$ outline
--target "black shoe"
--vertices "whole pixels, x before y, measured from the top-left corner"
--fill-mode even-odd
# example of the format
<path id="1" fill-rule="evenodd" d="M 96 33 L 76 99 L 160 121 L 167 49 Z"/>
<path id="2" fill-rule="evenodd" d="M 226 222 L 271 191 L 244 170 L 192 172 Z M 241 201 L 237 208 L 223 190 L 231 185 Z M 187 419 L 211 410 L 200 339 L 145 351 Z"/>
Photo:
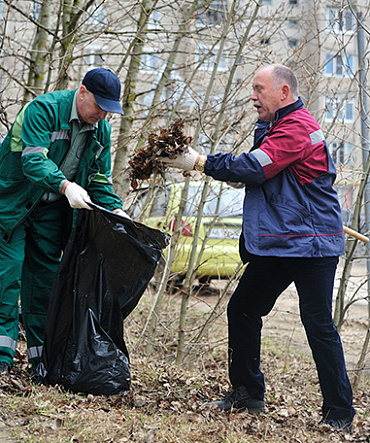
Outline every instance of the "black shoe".
<path id="1" fill-rule="evenodd" d="M 35 385 L 39 385 L 43 384 L 43 380 L 41 376 L 37 373 L 35 372 L 30 375 L 30 382 Z"/>
<path id="2" fill-rule="evenodd" d="M 323 418 L 320 423 L 323 423 L 328 425 L 335 429 L 342 430 L 347 432 L 351 432 L 352 428 L 352 424 L 353 418 L 335 419 L 331 419 Z"/>
<path id="3" fill-rule="evenodd" d="M 222 400 L 210 402 L 205 404 L 206 405 L 213 406 L 221 411 L 225 411 L 242 412 L 247 409 L 250 414 L 256 413 L 260 413 L 265 412 L 264 401 L 262 400 L 254 399 L 249 395 L 245 386 L 240 386 L 227 393 Z"/>
<path id="4" fill-rule="evenodd" d="M 27 369 L 30 377 L 30 383 L 37 385 L 43 384 L 43 378 L 40 374 L 38 370 L 40 363 L 36 368 L 33 366 Z"/>
<path id="5" fill-rule="evenodd" d="M 10 371 L 10 367 L 9 366 L 6 362 L 1 362 L 0 360 L 0 373 L 5 373 L 3 374 L 9 375 Z"/>

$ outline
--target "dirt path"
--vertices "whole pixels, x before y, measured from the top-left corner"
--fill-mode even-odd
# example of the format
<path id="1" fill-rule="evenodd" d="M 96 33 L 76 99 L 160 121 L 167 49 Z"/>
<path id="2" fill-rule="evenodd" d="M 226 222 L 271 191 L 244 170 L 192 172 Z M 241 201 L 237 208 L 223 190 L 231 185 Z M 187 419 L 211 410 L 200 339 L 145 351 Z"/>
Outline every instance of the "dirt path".
<path id="1" fill-rule="evenodd" d="M 10 428 L 5 423 L 0 420 L 0 443 L 7 443 L 16 442 L 16 439 L 12 437 Z"/>
<path id="2" fill-rule="evenodd" d="M 292 286 L 282 294 L 278 300 L 272 312 L 265 318 L 263 330 L 264 335 L 274 338 L 283 346 L 287 346 L 310 354 L 310 349 L 307 342 L 306 335 L 300 320 L 298 304 L 298 298 L 295 290 Z M 340 333 L 341 336 L 348 370 L 354 369 L 360 355 L 367 329 L 367 317 L 368 319 L 367 304 L 364 300 L 353 304 L 349 311 L 347 319 Z M 365 365 L 370 371 L 370 356 L 368 354 Z"/>

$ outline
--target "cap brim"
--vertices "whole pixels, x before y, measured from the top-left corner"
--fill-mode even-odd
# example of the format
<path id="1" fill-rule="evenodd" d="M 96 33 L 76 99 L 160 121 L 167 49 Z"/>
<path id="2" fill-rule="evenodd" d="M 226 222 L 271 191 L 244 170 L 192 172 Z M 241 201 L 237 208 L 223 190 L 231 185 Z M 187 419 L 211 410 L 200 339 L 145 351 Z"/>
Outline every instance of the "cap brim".
<path id="1" fill-rule="evenodd" d="M 99 107 L 104 111 L 112 113 L 118 113 L 123 115 L 124 113 L 119 101 L 116 101 L 103 98 L 95 94 L 94 95 L 95 99 Z"/>

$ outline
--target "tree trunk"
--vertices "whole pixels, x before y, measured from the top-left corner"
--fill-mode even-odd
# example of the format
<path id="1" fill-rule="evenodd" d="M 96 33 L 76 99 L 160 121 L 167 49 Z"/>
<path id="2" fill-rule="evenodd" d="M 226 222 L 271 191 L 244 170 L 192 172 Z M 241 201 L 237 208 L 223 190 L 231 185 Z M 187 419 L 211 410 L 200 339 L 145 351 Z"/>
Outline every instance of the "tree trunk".
<path id="1" fill-rule="evenodd" d="M 195 276 L 194 267 L 202 215 L 204 204 L 208 191 L 210 177 L 207 177 L 204 183 L 201 200 L 198 209 L 196 225 L 193 235 L 193 241 L 188 270 L 183 285 L 183 292 L 179 325 L 179 335 L 176 359 L 176 364 L 181 364 L 186 354 L 185 345 L 185 333 L 186 315 L 188 303 Z M 215 78 L 227 35 L 229 31 L 234 14 L 235 0 L 230 9 L 227 22 L 226 22 L 220 42 L 220 46 L 218 54 L 203 104 L 199 122 L 195 134 L 195 140 L 197 139 L 203 119 L 205 118 L 205 112 L 214 83 Z M 248 40 L 248 38 L 253 22 L 257 16 L 258 11 L 262 0 L 259 0 L 255 8 L 254 13 L 241 42 L 235 58 L 233 67 L 228 78 L 227 86 L 224 95 L 225 99 L 228 96 L 236 70 L 237 62 L 244 47 Z M 225 100 L 223 100 L 216 124 L 215 133 L 211 147 L 211 155 L 214 151 L 218 143 L 218 132 L 224 119 L 225 105 Z"/>
<path id="2" fill-rule="evenodd" d="M 52 2 L 45 0 L 43 0 L 41 7 L 39 18 L 39 22 L 40 26 L 37 27 L 32 49 L 30 52 L 30 67 L 28 79 L 28 86 L 32 87 L 35 96 L 39 95 L 43 93 L 46 82 L 47 75 L 49 67 L 49 49 L 50 33 L 47 31 L 50 27 L 51 22 Z M 24 103 L 28 102 L 31 98 L 28 90 L 26 88 L 24 96 Z"/>
<path id="3" fill-rule="evenodd" d="M 136 98 L 136 87 L 138 79 L 143 48 L 146 41 L 146 35 L 145 31 L 151 13 L 157 1 L 147 0 L 142 0 L 136 35 L 133 42 L 130 62 L 124 85 L 122 107 L 124 112 L 121 121 L 118 138 L 117 149 L 115 155 L 113 174 L 115 192 L 123 199 L 129 191 L 129 178 L 126 172 L 129 153 L 129 148 L 131 140 L 130 134 L 133 121 L 134 106 Z"/>

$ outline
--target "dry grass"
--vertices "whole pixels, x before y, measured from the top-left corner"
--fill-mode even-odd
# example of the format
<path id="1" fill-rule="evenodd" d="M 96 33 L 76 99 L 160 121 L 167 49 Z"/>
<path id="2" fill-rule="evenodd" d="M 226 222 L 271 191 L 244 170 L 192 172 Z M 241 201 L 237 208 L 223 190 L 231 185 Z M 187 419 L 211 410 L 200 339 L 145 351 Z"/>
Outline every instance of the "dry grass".
<path id="1" fill-rule="evenodd" d="M 162 317 L 157 328 L 156 351 L 145 357 L 145 339 L 140 335 L 152 302 L 149 292 L 126 322 L 126 340 L 130 349 L 132 380 L 131 390 L 126 396 L 108 397 L 68 393 L 57 387 L 34 386 L 29 381 L 26 369 L 24 343 L 20 343 L 21 348 L 11 377 L 2 377 L 0 399 L 2 421 L 6 424 L 9 437 L 2 442 L 87 442 L 91 443 L 112 442 L 168 443 L 291 442 L 370 442 L 369 381 L 365 379 L 360 389 L 355 392 L 355 405 L 357 413 L 352 434 L 347 434 L 319 424 L 321 399 L 315 367 L 311 357 L 276 344 L 276 342 L 265 336 L 262 352 L 263 369 L 266 377 L 266 413 L 257 415 L 217 413 L 203 406 L 205 402 L 218 398 L 226 393 L 229 388 L 225 350 L 226 324 L 222 316 L 209 332 L 205 342 L 200 345 L 191 365 L 188 359 L 180 369 L 172 364 L 176 340 L 176 319 L 178 304 L 177 298 L 169 295 L 162 309 Z M 198 298 L 191 306 L 189 313 L 189 335 L 204 321 L 205 310 L 196 308 L 200 302 Z M 202 300 L 206 305 L 210 301 L 209 297 Z"/>

